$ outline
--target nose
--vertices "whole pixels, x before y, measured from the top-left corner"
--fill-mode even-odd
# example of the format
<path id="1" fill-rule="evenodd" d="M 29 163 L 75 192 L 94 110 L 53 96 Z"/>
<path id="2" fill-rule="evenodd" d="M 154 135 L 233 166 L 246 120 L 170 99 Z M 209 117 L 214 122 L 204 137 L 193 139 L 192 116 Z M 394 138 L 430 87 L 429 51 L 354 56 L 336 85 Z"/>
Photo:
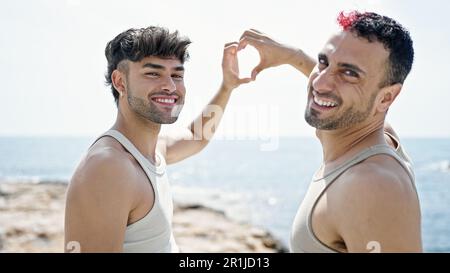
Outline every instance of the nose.
<path id="1" fill-rule="evenodd" d="M 314 90 L 320 93 L 327 93 L 333 91 L 335 88 L 335 80 L 334 75 L 328 70 L 330 69 L 324 69 L 324 70 L 316 72 L 316 75 L 313 75 L 312 82 L 312 86 Z"/>
<path id="2" fill-rule="evenodd" d="M 173 92 L 177 90 L 176 85 L 172 77 L 170 76 L 168 77 L 164 77 L 162 81 L 162 85 L 161 88 L 166 91 L 171 92 Z"/>

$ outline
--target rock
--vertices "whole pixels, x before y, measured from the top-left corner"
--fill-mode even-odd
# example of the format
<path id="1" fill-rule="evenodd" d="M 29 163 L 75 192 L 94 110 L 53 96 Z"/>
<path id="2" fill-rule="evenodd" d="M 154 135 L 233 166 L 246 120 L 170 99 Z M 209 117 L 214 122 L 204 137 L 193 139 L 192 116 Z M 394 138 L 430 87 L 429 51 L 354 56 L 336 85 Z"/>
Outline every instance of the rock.
<path id="1" fill-rule="evenodd" d="M 0 183 L 0 252 L 64 252 L 64 236 L 63 232 L 65 199 L 67 184 L 53 181 L 42 183 Z M 173 228 L 176 240 L 182 252 L 284 252 L 285 250 L 281 243 L 268 232 L 260 228 L 246 224 L 238 223 L 227 218 L 224 212 L 212 209 L 199 204 L 183 204 L 175 203 L 174 210 Z"/>
<path id="2" fill-rule="evenodd" d="M 235 222 L 226 217 L 224 213 L 199 205 L 187 205 L 179 206 L 174 215 L 174 230 L 175 236 L 180 248 L 184 252 L 285 252 L 286 250 L 277 239 L 273 237 L 270 233 L 261 229 L 245 224 Z"/>

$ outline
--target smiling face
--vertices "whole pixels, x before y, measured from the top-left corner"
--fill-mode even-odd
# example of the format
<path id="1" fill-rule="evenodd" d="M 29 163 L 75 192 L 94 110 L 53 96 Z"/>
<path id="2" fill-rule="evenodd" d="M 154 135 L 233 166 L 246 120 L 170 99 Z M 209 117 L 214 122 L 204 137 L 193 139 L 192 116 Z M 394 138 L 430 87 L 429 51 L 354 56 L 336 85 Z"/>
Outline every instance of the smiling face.
<path id="1" fill-rule="evenodd" d="M 161 58 L 152 56 L 143 58 L 141 61 L 137 62 L 126 61 L 126 82 L 125 86 L 128 106 L 133 112 L 149 121 L 159 124 L 170 124 L 176 121 L 184 103 L 185 89 L 183 75 L 184 77 L 184 68 L 181 62 L 176 58 Z"/>
<path id="2" fill-rule="evenodd" d="M 363 38 L 359 38 L 350 32 L 344 31 L 333 36 L 325 45 L 318 57 L 318 64 L 310 75 L 308 87 L 308 100 L 305 115 L 306 121 L 315 128 L 323 130 L 332 130 L 346 128 L 365 121 L 375 115 L 375 108 L 377 93 L 381 89 L 380 83 L 384 80 L 385 76 L 389 53 L 380 42 L 370 42 Z"/>

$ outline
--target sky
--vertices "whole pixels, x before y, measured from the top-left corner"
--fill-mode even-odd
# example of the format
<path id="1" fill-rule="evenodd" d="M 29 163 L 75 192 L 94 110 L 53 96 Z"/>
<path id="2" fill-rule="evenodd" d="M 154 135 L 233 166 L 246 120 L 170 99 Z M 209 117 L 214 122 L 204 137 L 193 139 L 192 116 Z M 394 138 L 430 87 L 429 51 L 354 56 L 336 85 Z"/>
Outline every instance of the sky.
<path id="1" fill-rule="evenodd" d="M 163 127 L 169 131 L 185 127 L 198 114 L 217 91 L 221 81 L 221 61 L 224 43 L 238 40 L 244 29 L 255 28 L 284 43 L 296 46 L 315 57 L 328 38 L 337 28 L 335 19 L 339 11 L 356 9 L 364 11 L 373 11 L 392 17 L 409 29 L 414 42 L 416 56 L 412 71 L 405 82 L 402 92 L 390 110 L 387 119 L 402 137 L 450 137 L 450 107 L 445 105 L 450 101 L 450 78 L 446 73 L 450 58 L 450 28 L 445 27 L 450 5 L 448 1 L 322 1 L 285 0 L 269 1 L 206 1 L 202 0 L 182 1 L 131 1 L 40 0 L 26 1 L 3 1 L 0 13 L 0 77 L 1 81 L 0 136 L 95 136 L 105 131 L 114 123 L 117 110 L 109 89 L 104 83 L 106 64 L 104 49 L 107 42 L 126 29 L 156 25 L 179 31 L 193 41 L 189 49 L 191 58 L 185 65 L 186 104 L 177 123 Z M 259 136 L 263 134 L 286 136 L 314 136 L 314 130 L 304 120 L 307 78 L 288 65 L 263 71 L 256 81 L 234 90 L 217 136 Z M 258 54 L 250 48 L 240 53 L 241 72 L 245 76 L 258 61 Z"/>

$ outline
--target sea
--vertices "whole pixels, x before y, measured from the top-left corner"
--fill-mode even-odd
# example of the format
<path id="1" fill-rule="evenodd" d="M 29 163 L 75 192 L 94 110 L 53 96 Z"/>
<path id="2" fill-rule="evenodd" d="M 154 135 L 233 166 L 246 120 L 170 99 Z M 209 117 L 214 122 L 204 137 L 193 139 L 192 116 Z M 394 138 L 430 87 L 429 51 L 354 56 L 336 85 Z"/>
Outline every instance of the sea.
<path id="1" fill-rule="evenodd" d="M 189 203 L 198 203 L 224 212 L 230 218 L 267 229 L 288 247 L 292 222 L 313 175 L 321 163 L 322 154 L 320 143 L 315 138 L 280 137 L 275 148 L 267 149 L 267 141 L 255 139 L 251 140 L 226 139 L 214 140 L 200 153 L 181 162 L 167 166 L 175 201 Z M 425 252 L 450 252 L 450 139 L 440 138 L 404 138 L 402 143 L 413 162 L 416 178 L 416 185 L 421 203 L 423 244 Z M 0 181 L 17 182 L 68 181 L 77 165 L 94 139 L 90 137 L 0 137 Z"/>

